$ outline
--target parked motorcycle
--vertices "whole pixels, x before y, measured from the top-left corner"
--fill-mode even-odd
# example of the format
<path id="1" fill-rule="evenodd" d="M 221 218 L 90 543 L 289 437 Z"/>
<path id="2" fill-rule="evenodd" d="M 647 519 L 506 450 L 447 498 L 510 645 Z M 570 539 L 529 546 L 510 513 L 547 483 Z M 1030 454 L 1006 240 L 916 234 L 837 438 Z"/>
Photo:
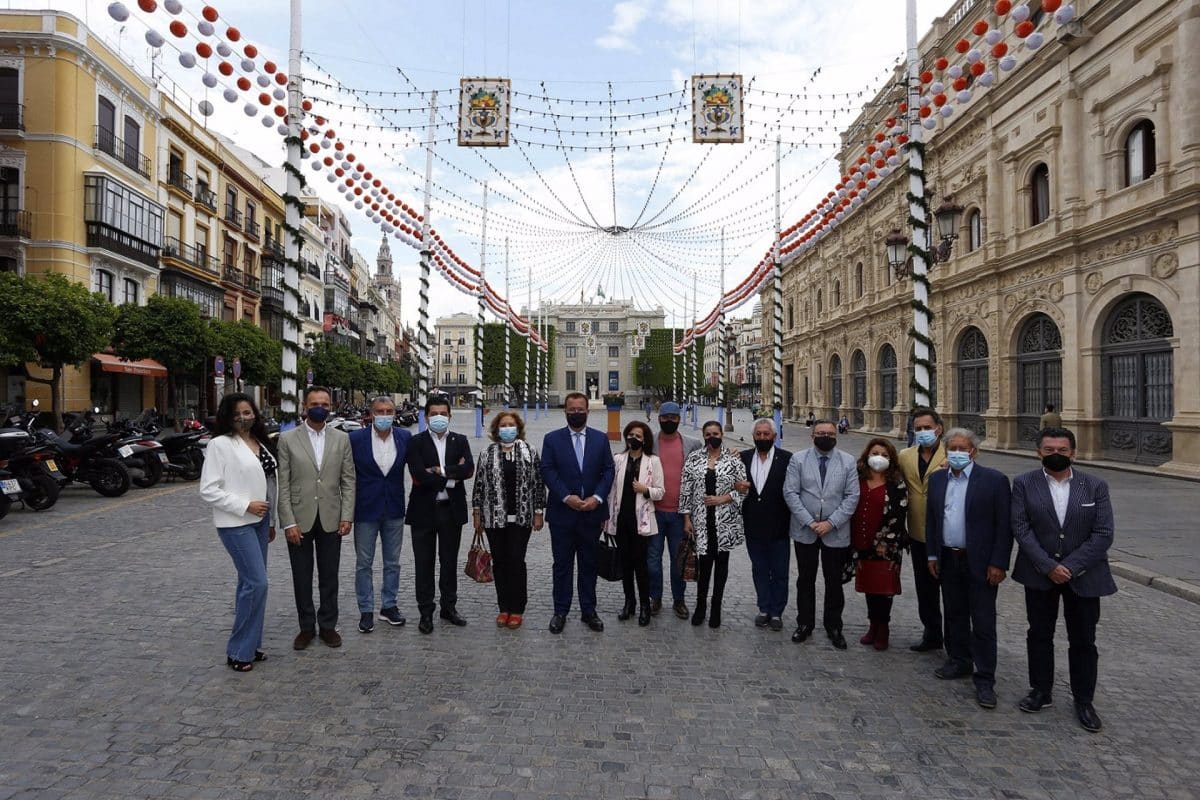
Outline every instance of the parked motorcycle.
<path id="1" fill-rule="evenodd" d="M 184 425 L 184 431 L 178 432 L 163 429 L 155 409 L 147 409 L 133 424 L 134 428 L 159 443 L 162 447 L 160 460 L 166 475 L 189 481 L 197 480 L 200 476 L 204 458 L 204 447 L 209 437 L 207 428 L 198 423 L 193 426 Z"/>
<path id="2" fill-rule="evenodd" d="M 116 445 L 121 433 L 111 431 L 98 435 L 92 429 L 95 409 L 79 414 L 63 414 L 67 426 L 63 433 L 56 435 L 53 430 L 39 429 L 36 434 L 39 440 L 51 447 L 56 464 L 66 478 L 72 481 L 88 484 L 100 494 L 109 497 L 121 496 L 129 490 L 132 481 L 130 472 L 121 459 L 132 455 L 132 448 L 123 453 Z"/>
<path id="3" fill-rule="evenodd" d="M 46 510 L 56 504 L 61 488 L 67 481 L 60 471 L 54 458 L 55 453 L 49 445 L 39 442 L 32 432 L 35 425 L 38 401 L 34 400 L 34 411 L 24 413 L 19 407 L 9 410 L 0 429 L 0 469 L 7 469 L 19 483 L 23 495 L 22 500 L 24 505 L 36 511 Z"/>
<path id="4" fill-rule="evenodd" d="M 122 455 L 124 462 L 129 469 L 133 483 L 140 488 L 148 488 L 157 484 L 163 478 L 168 460 L 163 444 L 143 431 L 131 420 L 125 420 L 108 426 L 109 431 L 120 433 L 121 437 L 117 442 L 118 448 Z M 129 449 L 129 455 L 124 454 L 125 449 Z"/>
<path id="5" fill-rule="evenodd" d="M 18 481 L 11 473 L 6 470 L 0 469 L 0 518 L 6 516 L 13 503 L 22 500 L 23 495 Z"/>

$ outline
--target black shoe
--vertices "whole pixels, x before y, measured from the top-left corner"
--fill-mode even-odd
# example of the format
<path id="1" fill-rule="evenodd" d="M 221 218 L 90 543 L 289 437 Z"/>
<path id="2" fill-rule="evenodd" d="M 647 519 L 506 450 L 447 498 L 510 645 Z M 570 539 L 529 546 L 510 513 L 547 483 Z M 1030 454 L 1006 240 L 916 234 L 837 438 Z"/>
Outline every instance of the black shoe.
<path id="1" fill-rule="evenodd" d="M 396 607 L 385 608 L 380 610 L 379 618 L 394 626 L 404 626 L 406 623 L 406 618 L 400 613 Z"/>
<path id="2" fill-rule="evenodd" d="M 445 608 L 441 610 L 440 615 L 441 619 L 448 621 L 452 624 L 459 627 L 466 626 L 468 621 L 460 615 L 454 608 L 446 609 Z"/>
<path id="3" fill-rule="evenodd" d="M 828 636 L 833 646 L 839 650 L 847 650 L 847 643 L 840 629 L 836 629 L 828 632 Z"/>
<path id="4" fill-rule="evenodd" d="M 651 606 L 650 611 L 652 616 L 657 616 L 661 611 L 662 607 L 662 603 L 661 599 L 655 599 L 651 601 Z"/>
<path id="5" fill-rule="evenodd" d="M 583 618 L 582 620 L 588 628 L 595 632 L 603 632 L 604 629 L 604 625 L 601 619 L 594 613 L 589 616 Z"/>
<path id="6" fill-rule="evenodd" d="M 434 628 L 433 624 L 432 613 L 422 613 L 419 620 L 418 629 L 422 634 L 431 634 Z"/>
<path id="7" fill-rule="evenodd" d="M 721 621 L 721 606 L 720 602 L 714 601 L 708 615 L 708 621 L 709 627 L 714 629 L 720 627 Z"/>
<path id="8" fill-rule="evenodd" d="M 549 629 L 552 634 L 561 634 L 565 626 L 565 617 L 562 615 L 553 615 L 549 625 Z"/>
<path id="9" fill-rule="evenodd" d="M 1018 703 L 1018 708 L 1022 711 L 1028 713 L 1037 713 L 1044 709 L 1053 706 L 1053 701 L 1051 693 L 1034 689 L 1029 692 L 1029 694 Z"/>
<path id="10" fill-rule="evenodd" d="M 767 627 L 769 618 L 767 614 L 759 613 L 755 618 L 754 623 L 757 628 L 763 628 Z"/>
<path id="11" fill-rule="evenodd" d="M 783 629 L 783 623 L 781 617 L 771 617 L 769 620 L 768 625 L 771 631 L 778 632 Z"/>
<path id="12" fill-rule="evenodd" d="M 977 686 L 975 692 L 977 704 L 982 708 L 990 710 L 996 708 L 997 704 L 997 698 L 993 687 L 989 686 Z"/>
<path id="13" fill-rule="evenodd" d="M 619 621 L 627 621 L 634 615 L 637 609 L 635 601 L 631 599 L 626 599 L 623 607 L 618 616 Z"/>
<path id="14" fill-rule="evenodd" d="M 653 613 L 651 604 L 642 604 L 639 608 L 637 621 L 639 626 L 645 627 L 649 625 Z"/>
<path id="15" fill-rule="evenodd" d="M 1075 702 L 1075 708 L 1077 717 L 1081 725 L 1086 730 L 1094 733 L 1102 730 L 1102 722 L 1096 711 L 1091 703 Z"/>
<path id="16" fill-rule="evenodd" d="M 689 616 L 689 610 L 685 602 L 681 600 L 681 601 L 675 603 L 673 607 L 674 613 L 678 618 L 686 620 Z"/>
<path id="17" fill-rule="evenodd" d="M 366 634 L 371 633 L 374 629 L 374 617 L 373 612 L 365 612 L 360 614 L 360 621 L 358 624 L 358 630 L 362 633 Z"/>
<path id="18" fill-rule="evenodd" d="M 910 650 L 914 652 L 928 652 L 943 649 L 943 643 L 942 639 L 926 635 L 925 634 L 920 641 L 910 646 Z"/>
<path id="19" fill-rule="evenodd" d="M 791 637 L 791 641 L 794 643 L 801 643 L 808 639 L 813 630 L 812 626 L 803 625 L 796 628 Z"/>
<path id="20" fill-rule="evenodd" d="M 971 668 L 953 660 L 948 660 L 940 667 L 935 669 L 934 673 L 937 678 L 945 680 L 954 680 L 970 676 L 973 673 Z"/>
<path id="21" fill-rule="evenodd" d="M 702 601 L 697 601 L 697 604 L 691 618 L 691 623 L 694 627 L 703 624 L 707 613 L 706 603 Z"/>

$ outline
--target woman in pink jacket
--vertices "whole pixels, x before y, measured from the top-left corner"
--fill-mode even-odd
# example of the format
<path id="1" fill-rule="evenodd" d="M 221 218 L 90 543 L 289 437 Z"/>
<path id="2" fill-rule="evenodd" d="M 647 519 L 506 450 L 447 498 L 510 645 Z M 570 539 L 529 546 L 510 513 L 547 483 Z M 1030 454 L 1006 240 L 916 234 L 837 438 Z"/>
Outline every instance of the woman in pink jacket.
<path id="1" fill-rule="evenodd" d="M 639 626 L 648 626 L 651 617 L 647 555 L 648 540 L 658 532 L 654 503 L 664 496 L 664 480 L 660 461 L 653 453 L 653 437 L 651 429 L 642 421 L 633 421 L 626 425 L 623 433 L 626 450 L 614 456 L 615 473 L 609 500 L 610 515 L 604 532 L 615 536 L 623 568 L 625 604 L 617 619 L 628 620 L 637 609 Z M 637 590 L 637 605 L 634 593 L 635 582 Z"/>

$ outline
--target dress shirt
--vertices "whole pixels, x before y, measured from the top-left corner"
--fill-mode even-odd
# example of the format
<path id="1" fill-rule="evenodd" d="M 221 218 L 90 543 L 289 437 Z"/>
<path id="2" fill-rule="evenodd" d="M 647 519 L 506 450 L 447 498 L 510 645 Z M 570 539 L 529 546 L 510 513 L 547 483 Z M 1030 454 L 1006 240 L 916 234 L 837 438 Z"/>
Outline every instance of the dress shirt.
<path id="1" fill-rule="evenodd" d="M 322 467 L 326 436 L 326 428 L 323 424 L 319 431 L 313 429 L 311 425 L 306 422 L 305 425 L 314 454 L 317 470 L 320 471 Z"/>
<path id="2" fill-rule="evenodd" d="M 776 448 L 772 447 L 764 460 L 757 452 L 751 457 L 751 478 L 758 494 L 761 495 L 773 464 L 773 461 Z"/>
<path id="3" fill-rule="evenodd" d="M 569 428 L 572 438 L 572 446 L 579 464 L 582 480 L 582 465 L 586 455 L 586 435 L 587 429 L 586 427 L 578 431 Z M 598 502 L 603 503 L 605 499 L 597 495 L 592 495 Z M 577 496 L 582 497 L 582 485 L 581 485 Z"/>
<path id="4" fill-rule="evenodd" d="M 373 458 L 383 475 L 387 476 L 394 464 L 397 454 L 394 437 L 389 430 L 387 437 L 380 437 L 374 430 L 371 437 Z"/>
<path id="5" fill-rule="evenodd" d="M 948 471 L 943 521 L 943 545 L 950 548 L 963 549 L 966 545 L 965 516 L 965 503 L 969 479 L 973 468 L 973 461 L 957 477 L 952 469 Z"/>
<path id="6" fill-rule="evenodd" d="M 1070 495 L 1070 486 L 1073 475 L 1073 470 L 1069 472 L 1068 476 L 1060 481 L 1050 475 L 1043 469 L 1060 526 L 1064 524 Z"/>
<path id="7" fill-rule="evenodd" d="M 432 437 L 438 457 L 440 466 L 444 476 L 446 465 L 446 443 L 449 431 L 442 434 L 433 433 Z M 435 498 L 439 501 L 449 501 L 448 490 L 456 485 L 456 480 L 447 480 L 445 487 Z"/>

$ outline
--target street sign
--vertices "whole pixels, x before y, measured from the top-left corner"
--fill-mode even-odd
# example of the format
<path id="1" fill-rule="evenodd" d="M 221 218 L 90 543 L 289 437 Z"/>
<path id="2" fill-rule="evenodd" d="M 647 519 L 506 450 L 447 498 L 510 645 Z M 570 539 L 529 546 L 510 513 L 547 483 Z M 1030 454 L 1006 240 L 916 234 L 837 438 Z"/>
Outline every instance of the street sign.
<path id="1" fill-rule="evenodd" d="M 217 377 L 224 377 L 225 371 L 224 357 L 217 355 L 214 360 L 214 372 Z"/>
<path id="2" fill-rule="evenodd" d="M 314 375 L 313 370 L 309 369 L 306 374 L 306 381 L 308 386 L 312 385 L 314 381 Z"/>
<path id="3" fill-rule="evenodd" d="M 242 373 L 242 369 L 239 357 L 235 357 L 232 362 L 232 373 L 235 379 L 236 380 L 240 379 Z"/>

